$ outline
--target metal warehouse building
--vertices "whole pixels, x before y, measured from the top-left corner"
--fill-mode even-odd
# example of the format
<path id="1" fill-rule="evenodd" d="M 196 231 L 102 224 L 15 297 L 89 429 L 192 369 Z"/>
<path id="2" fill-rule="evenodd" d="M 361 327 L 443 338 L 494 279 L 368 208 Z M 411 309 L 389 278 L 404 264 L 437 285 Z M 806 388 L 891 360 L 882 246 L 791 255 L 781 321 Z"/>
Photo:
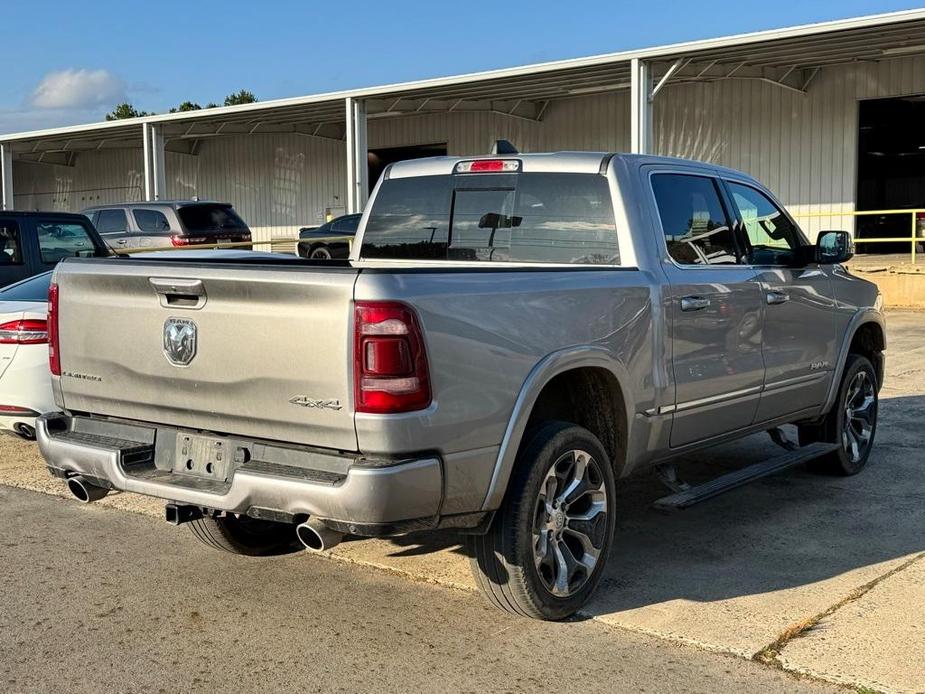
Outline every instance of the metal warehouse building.
<path id="1" fill-rule="evenodd" d="M 300 226 L 319 224 L 328 215 L 361 209 L 381 169 L 391 161 L 419 156 L 486 153 L 493 140 L 508 139 L 523 151 L 596 150 L 648 152 L 707 160 L 747 171 L 771 186 L 810 232 L 823 228 L 854 228 L 854 209 L 925 208 L 925 9 L 432 80 L 181 113 L 0 136 L 2 148 L 2 201 L 5 208 L 73 210 L 112 201 L 197 197 L 232 202 L 260 239 L 293 236 Z"/>

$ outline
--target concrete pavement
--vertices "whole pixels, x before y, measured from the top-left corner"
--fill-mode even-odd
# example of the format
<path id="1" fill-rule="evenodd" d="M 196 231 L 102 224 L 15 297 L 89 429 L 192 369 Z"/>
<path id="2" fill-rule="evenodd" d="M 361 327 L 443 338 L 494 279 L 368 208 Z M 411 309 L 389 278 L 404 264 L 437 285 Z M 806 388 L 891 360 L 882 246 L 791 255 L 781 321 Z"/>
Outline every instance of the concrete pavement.
<path id="1" fill-rule="evenodd" d="M 0 550 L 0 690 L 12 692 L 181 692 L 198 691 L 267 692 L 506 692 L 561 691 L 618 692 L 838 692 L 836 687 L 799 679 L 761 665 L 607 627 L 591 620 L 552 624 L 508 617 L 461 591 L 419 583 L 303 553 L 268 559 L 241 558 L 216 552 L 151 519 L 99 506 L 84 507 L 42 494 L 0 487 L 0 503 L 5 521 Z"/>
<path id="2" fill-rule="evenodd" d="M 920 447 L 922 422 L 925 418 L 925 313 L 890 313 L 887 369 L 876 448 L 867 471 L 854 478 L 829 478 L 798 470 L 754 484 L 679 514 L 661 515 L 648 507 L 663 491 L 650 477 L 621 482 L 617 546 L 600 589 L 586 614 L 604 624 L 748 658 L 831 681 L 863 686 L 882 691 L 925 692 L 925 629 L 922 624 L 925 587 L 921 578 L 925 561 L 925 459 Z M 346 542 L 333 552 L 338 559 L 381 568 L 422 581 L 466 589 L 473 588 L 464 552 L 456 537 L 420 535 L 391 540 Z M 34 446 L 7 439 L 0 441 L 0 483 L 64 494 L 63 484 L 47 477 Z M 682 469 L 691 480 L 713 476 L 718 469 L 740 467 L 776 450 L 763 435 L 690 457 Z M 123 494 L 106 497 L 102 504 L 162 517 L 162 503 Z M 187 546 L 193 542 L 184 532 L 175 541 Z"/>

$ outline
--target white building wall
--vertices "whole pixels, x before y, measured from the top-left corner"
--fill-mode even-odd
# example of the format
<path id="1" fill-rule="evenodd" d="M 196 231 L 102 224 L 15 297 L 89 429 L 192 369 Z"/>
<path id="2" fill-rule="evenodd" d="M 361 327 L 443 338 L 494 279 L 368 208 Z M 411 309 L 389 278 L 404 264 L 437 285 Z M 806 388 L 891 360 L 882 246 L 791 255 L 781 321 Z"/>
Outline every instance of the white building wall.
<path id="1" fill-rule="evenodd" d="M 823 228 L 853 228 L 851 217 L 807 218 L 806 214 L 853 211 L 856 184 L 857 100 L 925 93 L 925 56 L 823 69 L 805 95 L 751 79 L 668 86 L 657 96 L 655 114 L 656 153 L 701 159 L 744 170 L 768 184 L 811 232 Z M 197 156 L 167 152 L 167 186 L 170 197 L 187 198 L 193 196 L 231 201 L 253 228 L 257 239 L 294 235 L 300 226 L 320 223 L 324 209 L 345 204 L 345 154 L 344 143 L 301 135 L 253 135 L 203 139 Z M 525 152 L 567 149 L 625 151 L 629 146 L 629 94 L 624 92 L 553 101 L 541 124 L 495 113 L 460 113 L 369 119 L 369 148 L 446 143 L 450 154 L 486 153 L 494 139 L 507 138 Z M 143 184 L 141 150 L 82 153 L 73 167 L 15 163 L 14 182 L 17 207 L 79 210 L 86 205 L 122 199 L 141 199 Z"/>

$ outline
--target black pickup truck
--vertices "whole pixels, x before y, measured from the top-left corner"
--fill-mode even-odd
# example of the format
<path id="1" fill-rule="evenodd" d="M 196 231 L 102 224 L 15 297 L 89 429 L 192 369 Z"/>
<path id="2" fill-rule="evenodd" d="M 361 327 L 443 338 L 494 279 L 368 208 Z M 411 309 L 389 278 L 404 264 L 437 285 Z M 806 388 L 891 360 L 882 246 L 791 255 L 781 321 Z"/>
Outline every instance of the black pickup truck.
<path id="1" fill-rule="evenodd" d="M 50 270 L 64 257 L 103 257 L 112 253 L 86 216 L 79 214 L 55 212 L 34 212 L 0 211 L 0 286 L 4 286 Z"/>

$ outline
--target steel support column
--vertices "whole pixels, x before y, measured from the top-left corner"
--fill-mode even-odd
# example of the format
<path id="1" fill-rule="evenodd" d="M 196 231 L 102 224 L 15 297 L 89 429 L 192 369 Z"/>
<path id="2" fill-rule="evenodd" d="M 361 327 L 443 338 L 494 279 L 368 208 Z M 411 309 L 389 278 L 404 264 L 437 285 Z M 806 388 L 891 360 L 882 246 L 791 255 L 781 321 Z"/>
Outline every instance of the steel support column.
<path id="1" fill-rule="evenodd" d="M 0 209 L 5 210 L 10 210 L 14 209 L 12 152 L 11 144 L 4 143 L 0 145 L 0 178 L 2 178 L 2 196 L 0 196 Z"/>
<path id="2" fill-rule="evenodd" d="M 146 200 L 156 200 L 166 198 L 165 145 L 165 141 L 159 127 L 150 123 L 143 123 L 144 191 Z"/>
<path id="3" fill-rule="evenodd" d="M 347 213 L 361 213 L 368 199 L 368 166 L 367 121 L 366 106 L 364 101 L 348 97 L 345 101 L 346 133 L 347 174 L 347 200 L 346 209 Z"/>
<path id="4" fill-rule="evenodd" d="M 645 61 L 635 58 L 631 60 L 631 140 L 630 144 L 631 152 L 641 154 L 651 154 L 653 122 L 650 67 Z"/>

